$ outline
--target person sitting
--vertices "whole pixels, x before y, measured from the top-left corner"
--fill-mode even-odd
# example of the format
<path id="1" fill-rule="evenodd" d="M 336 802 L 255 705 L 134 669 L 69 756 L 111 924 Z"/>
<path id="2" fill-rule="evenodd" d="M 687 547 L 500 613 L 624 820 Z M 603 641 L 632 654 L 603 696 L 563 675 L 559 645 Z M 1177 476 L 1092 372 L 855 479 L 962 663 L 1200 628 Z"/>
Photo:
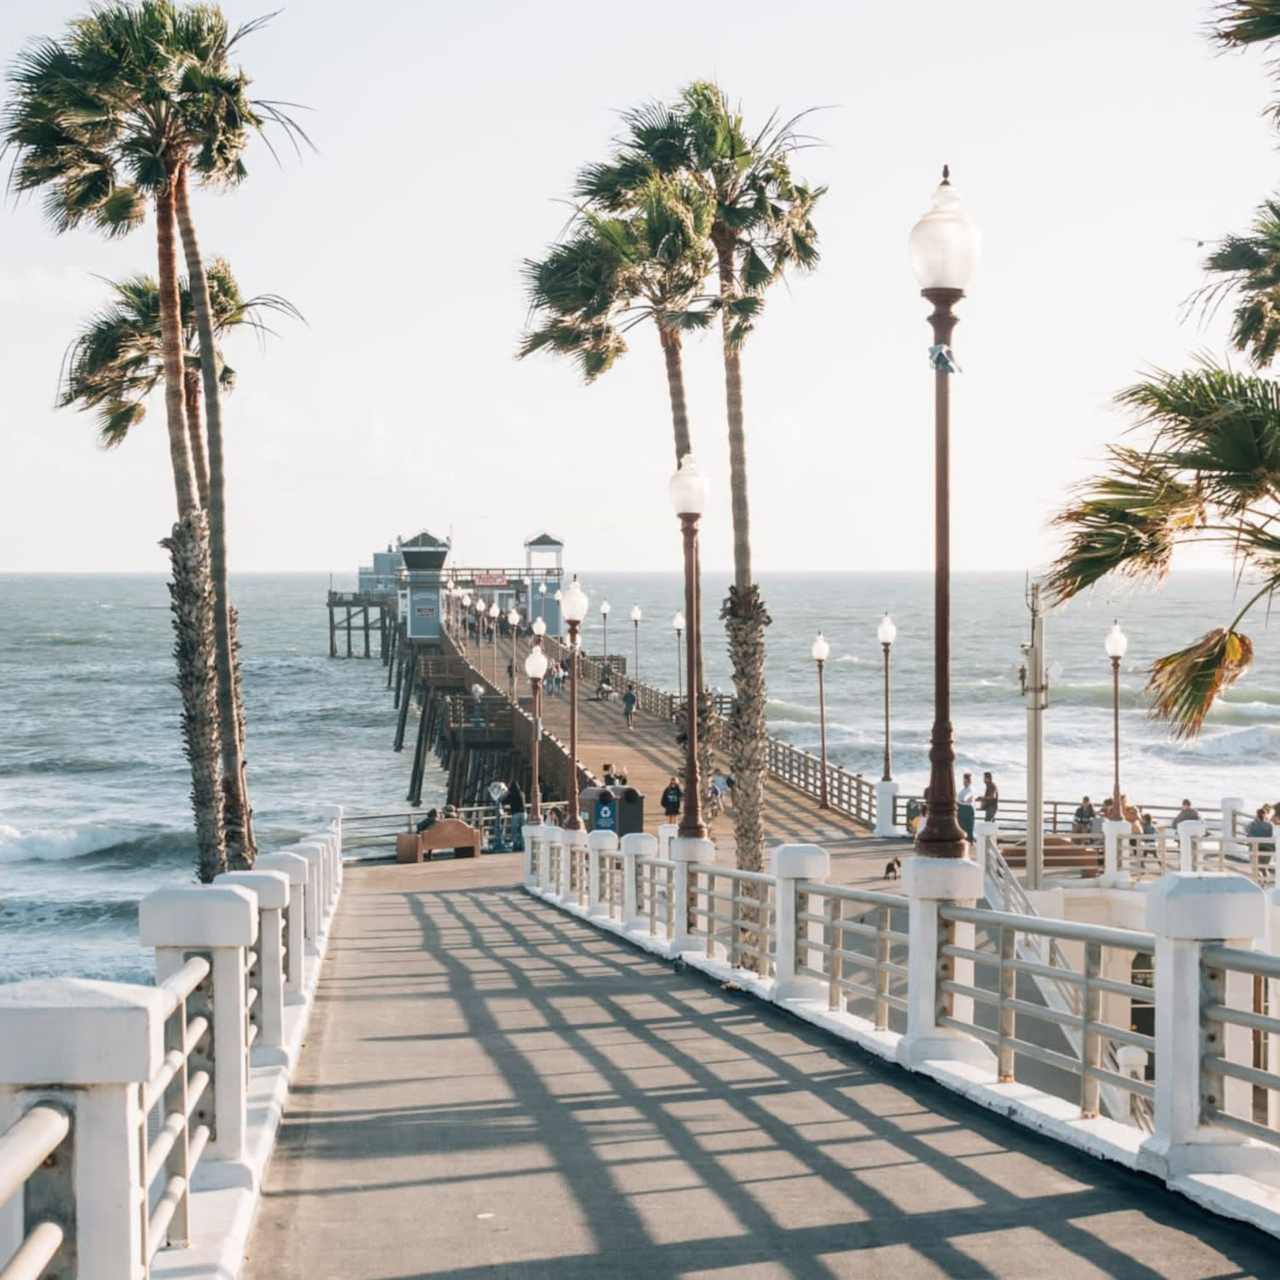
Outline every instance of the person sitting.
<path id="1" fill-rule="evenodd" d="M 1141 816 L 1142 831 L 1145 836 L 1155 836 L 1159 833 L 1151 813 L 1144 813 Z"/>
<path id="2" fill-rule="evenodd" d="M 425 816 L 416 826 L 415 830 L 419 833 L 425 832 L 433 826 L 437 820 L 438 816 L 438 812 L 436 808 L 432 808 L 427 811 Z"/>
<path id="3" fill-rule="evenodd" d="M 1181 803 L 1181 808 L 1172 820 L 1171 824 L 1174 829 L 1178 828 L 1181 823 L 1188 821 L 1201 821 L 1200 815 L 1189 799 L 1184 798 Z"/>
<path id="4" fill-rule="evenodd" d="M 1124 819 L 1129 825 L 1131 834 L 1139 835 L 1143 834 L 1141 817 L 1137 808 L 1132 805 L 1128 805 L 1124 810 Z"/>
<path id="5" fill-rule="evenodd" d="M 1254 818 L 1248 825 L 1245 832 L 1246 839 L 1255 840 L 1271 837 L 1275 834 L 1274 825 L 1269 819 L 1269 806 L 1263 806 L 1256 811 Z M 1250 846 L 1260 853 L 1275 853 L 1275 844 L 1269 843 Z"/>
<path id="6" fill-rule="evenodd" d="M 1112 819 L 1112 801 L 1109 796 L 1103 802 L 1100 812 L 1096 812 L 1090 823 L 1090 833 L 1096 835 L 1102 835 L 1104 831 L 1104 824 Z"/>
<path id="7" fill-rule="evenodd" d="M 1095 812 L 1089 796 L 1085 795 L 1073 815 L 1072 829 L 1073 833 L 1088 833 L 1095 816 Z"/>

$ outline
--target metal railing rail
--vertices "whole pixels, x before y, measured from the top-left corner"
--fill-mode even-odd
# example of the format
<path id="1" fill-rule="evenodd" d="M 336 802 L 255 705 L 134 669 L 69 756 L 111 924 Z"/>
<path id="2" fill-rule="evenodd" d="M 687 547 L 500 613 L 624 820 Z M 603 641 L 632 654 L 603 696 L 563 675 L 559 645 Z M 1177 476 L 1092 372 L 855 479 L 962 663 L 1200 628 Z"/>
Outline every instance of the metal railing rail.
<path id="1" fill-rule="evenodd" d="M 1152 934 L 946 904 L 939 906 L 939 917 L 945 924 L 939 944 L 939 988 L 946 1002 L 938 1024 L 964 1031 L 996 1047 L 999 1080 L 1012 1082 L 1017 1058 L 1026 1057 L 1077 1076 L 1080 1081 L 1079 1103 L 1084 1117 L 1098 1116 L 1103 1085 L 1153 1103 L 1154 1086 L 1103 1064 L 1106 1045 L 1134 1045 L 1154 1056 L 1155 1038 L 1104 1021 L 1101 1001 L 1105 992 L 1141 1000 L 1150 999 L 1148 987 L 1104 977 L 1104 951 L 1109 948 L 1132 954 L 1154 952 L 1155 940 Z M 1055 942 L 1065 940 L 1084 944 L 1084 971 L 1060 968 L 1018 958 L 1019 934 Z M 1042 1006 L 1017 997 L 1018 974 L 1047 977 L 1074 987 L 1079 994 L 1076 1013 Z M 1018 1019 L 1027 1018 L 1076 1033 L 1080 1047 L 1070 1056 L 1019 1037 Z M 954 1016 L 954 998 L 957 994 L 997 1010 L 995 1030 Z M 958 958 L 996 970 L 995 990 L 957 981 L 952 974 Z M 985 932 L 992 944 L 989 949 L 957 945 L 954 925 L 970 923 Z"/>
<path id="2" fill-rule="evenodd" d="M 213 1054 L 211 1046 L 213 989 L 209 960 L 193 955 L 178 971 L 158 985 L 165 998 L 165 1058 L 157 1074 L 140 1089 L 140 1167 L 142 1183 L 142 1254 L 148 1265 L 162 1246 L 186 1247 L 190 1239 L 190 1202 L 191 1176 L 211 1136 Z M 189 1003 L 200 1005 L 202 1012 L 189 1017 Z M 193 1056 L 201 1063 L 200 1069 L 190 1070 Z M 161 1178 L 158 1200 L 151 1194 Z"/>
<path id="3" fill-rule="evenodd" d="M 39 1172 L 59 1165 L 64 1176 L 69 1164 L 72 1117 L 65 1109 L 51 1102 L 38 1102 L 27 1109 L 0 1138 L 0 1208 L 20 1193 L 26 1198 L 26 1184 Z M 23 1238 L 7 1263 L 0 1257 L 0 1272 L 6 1280 L 36 1280 L 59 1254 L 67 1238 L 67 1224 L 27 1204 L 23 1206 L 24 1215 L 35 1219 L 25 1222 Z"/>
<path id="4" fill-rule="evenodd" d="M 1236 1008 L 1228 1002 L 1228 975 L 1237 974 L 1269 984 L 1274 992 L 1280 980 L 1280 956 L 1225 946 L 1206 945 L 1201 951 L 1201 992 L 1200 1017 L 1206 1051 L 1202 1057 L 1201 1091 L 1202 1111 L 1206 1120 L 1237 1133 L 1276 1146 L 1280 1145 L 1280 1133 L 1274 1128 L 1227 1110 L 1226 1080 L 1237 1080 L 1265 1093 L 1274 1107 L 1275 1096 L 1280 1094 L 1280 1073 L 1227 1060 L 1227 1027 L 1237 1027 L 1272 1038 L 1280 1037 L 1280 1018 L 1276 1017 L 1274 1001 L 1269 1003 L 1270 1014 Z"/>
<path id="5" fill-rule="evenodd" d="M 668 859 L 640 857 L 636 859 L 637 873 L 637 910 L 646 917 L 650 934 L 671 940 L 674 930 L 674 910 L 675 862 Z M 658 923 L 663 925 L 663 932 L 659 934 Z"/>
<path id="6" fill-rule="evenodd" d="M 732 968 L 751 968 L 766 978 L 772 970 L 776 941 L 775 904 L 775 879 L 768 874 L 695 863 L 689 866 L 690 913 L 696 933 L 701 934 L 707 957 L 716 959 L 718 946 L 722 957 Z"/>

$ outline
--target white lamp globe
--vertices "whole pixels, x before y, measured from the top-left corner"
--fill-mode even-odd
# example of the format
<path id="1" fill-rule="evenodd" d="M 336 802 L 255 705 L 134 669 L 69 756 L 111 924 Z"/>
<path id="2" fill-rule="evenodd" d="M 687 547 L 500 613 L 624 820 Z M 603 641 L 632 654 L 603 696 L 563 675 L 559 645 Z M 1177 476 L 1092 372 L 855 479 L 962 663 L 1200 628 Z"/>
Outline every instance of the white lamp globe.
<path id="1" fill-rule="evenodd" d="M 879 642 L 883 645 L 892 645 L 896 638 L 896 626 L 890 615 L 886 611 L 877 628 L 877 635 Z"/>
<path id="2" fill-rule="evenodd" d="M 973 278 L 979 257 L 980 233 L 961 205 L 958 195 L 950 183 L 949 169 L 944 166 L 942 182 L 935 191 L 931 206 L 911 230 L 909 243 L 913 269 L 922 289 L 945 288 L 964 290 Z"/>
<path id="3" fill-rule="evenodd" d="M 507 612 L 506 619 L 509 625 L 514 628 L 518 625 L 520 616 L 517 610 L 513 607 Z"/>
<path id="4" fill-rule="evenodd" d="M 537 617 L 532 625 L 532 630 L 535 636 L 541 639 L 546 633 L 547 628 L 545 620 L 541 617 Z"/>
<path id="5" fill-rule="evenodd" d="M 532 680 L 540 680 L 545 676 L 548 666 L 548 660 L 546 654 L 540 646 L 534 646 L 527 655 L 524 665 L 526 676 Z"/>
<path id="6" fill-rule="evenodd" d="M 545 580 L 539 584 L 539 593 L 544 596 L 545 596 L 547 590 Z"/>
<path id="7" fill-rule="evenodd" d="M 630 620 L 634 623 L 639 623 L 642 619 L 643 615 L 640 607 L 637 605 L 632 608 L 630 612 Z"/>
<path id="8" fill-rule="evenodd" d="M 1105 641 L 1105 649 L 1108 657 L 1115 659 L 1122 659 L 1127 651 L 1128 638 L 1121 629 L 1117 618 L 1107 633 Z"/>
<path id="9" fill-rule="evenodd" d="M 488 612 L 491 620 L 497 620 L 500 613 L 499 608 L 495 600 L 491 605 Z"/>
<path id="10" fill-rule="evenodd" d="M 481 598 L 477 597 L 474 602 L 474 606 L 477 612 L 481 613 L 485 612 L 485 601 Z"/>
<path id="11" fill-rule="evenodd" d="M 579 584 L 576 574 L 572 580 L 568 589 L 563 592 L 562 608 L 565 620 L 572 623 L 582 623 L 589 609 L 589 598 Z"/>
<path id="12" fill-rule="evenodd" d="M 611 610 L 611 606 L 608 601 L 604 601 L 600 607 L 600 611 L 603 616 L 607 617 Z"/>
<path id="13" fill-rule="evenodd" d="M 830 645 L 825 639 L 823 633 L 820 632 L 814 641 L 811 647 L 811 656 L 817 662 L 824 662 L 828 659 L 830 651 Z"/>
<path id="14" fill-rule="evenodd" d="M 681 633 L 685 628 L 685 618 L 682 612 L 677 612 L 674 616 L 672 624 L 674 630 Z"/>
<path id="15" fill-rule="evenodd" d="M 679 467 L 670 479 L 670 496 L 676 515 L 700 516 L 704 511 L 708 490 L 708 482 L 698 473 L 692 454 L 686 454 L 680 461 Z"/>
<path id="16" fill-rule="evenodd" d="M 471 597 L 469 592 L 463 591 L 461 598 L 461 602 L 464 609 L 469 609 L 471 605 Z"/>
<path id="17" fill-rule="evenodd" d="M 562 602 L 563 598 L 563 594 L 562 590 L 558 589 L 554 595 L 554 600 L 558 603 Z"/>

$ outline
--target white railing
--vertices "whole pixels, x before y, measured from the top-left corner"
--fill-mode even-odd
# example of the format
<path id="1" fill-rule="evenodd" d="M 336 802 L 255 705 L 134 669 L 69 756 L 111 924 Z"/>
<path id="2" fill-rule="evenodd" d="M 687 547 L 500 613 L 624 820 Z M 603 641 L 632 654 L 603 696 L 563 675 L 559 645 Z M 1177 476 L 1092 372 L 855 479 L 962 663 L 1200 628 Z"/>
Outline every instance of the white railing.
<path id="1" fill-rule="evenodd" d="M 313 940 L 323 948 L 341 881 L 341 810 L 334 810 L 325 829 L 298 844 L 299 854 L 263 855 L 263 869 L 221 876 L 213 885 L 155 891 L 139 905 L 139 939 L 155 949 L 155 986 L 67 979 L 0 985 L 0 1278 L 30 1280 L 48 1274 L 135 1277 L 175 1273 L 163 1251 L 174 1250 L 183 1274 L 214 1274 L 221 1256 L 240 1256 L 245 1239 L 228 1244 L 208 1233 L 229 1228 L 247 1237 L 252 1206 L 230 1212 L 227 1194 L 255 1197 L 310 1008 L 315 978 L 289 996 L 291 905 L 314 902 Z M 202 1187 L 223 1197 L 202 1230 Z"/>
<path id="2" fill-rule="evenodd" d="M 535 893 L 657 952 L 738 984 L 913 1070 L 923 1071 L 1002 1113 L 1075 1145 L 1161 1177 L 1173 1188 L 1200 1195 L 1189 1179 L 1221 1172 L 1241 1175 L 1242 1181 L 1213 1185 L 1211 1202 L 1280 1234 L 1274 1187 L 1280 1185 L 1280 957 L 1254 949 L 1265 934 L 1266 897 L 1247 874 L 1173 871 L 1133 895 L 1147 909 L 1147 931 L 1043 918 L 1000 857 L 998 841 L 984 832 L 984 863 L 912 857 L 905 863 L 905 896 L 830 884 L 828 855 L 813 845 L 775 848 L 769 875 L 716 864 L 710 842 L 673 839 L 670 859 L 649 856 L 655 837 L 636 835 L 590 853 L 588 903 L 530 882 Z M 1269 932 L 1280 938 L 1279 902 Z"/>

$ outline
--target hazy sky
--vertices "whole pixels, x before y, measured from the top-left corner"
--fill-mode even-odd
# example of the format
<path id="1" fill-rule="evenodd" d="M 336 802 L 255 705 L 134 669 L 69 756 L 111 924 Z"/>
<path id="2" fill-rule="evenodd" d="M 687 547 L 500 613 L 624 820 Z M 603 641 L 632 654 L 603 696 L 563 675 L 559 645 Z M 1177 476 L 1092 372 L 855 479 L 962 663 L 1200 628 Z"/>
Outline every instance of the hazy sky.
<path id="1" fill-rule="evenodd" d="M 559 360 L 513 360 L 525 313 L 518 267 L 560 233 L 576 167 L 604 155 L 620 109 L 703 77 L 718 77 L 755 123 L 772 111 L 827 105 L 809 124 L 825 145 L 799 157 L 800 172 L 831 189 L 817 211 L 824 257 L 817 273 L 776 290 L 744 358 L 754 549 L 759 569 L 926 568 L 931 562 L 931 420 L 926 309 L 910 272 L 905 239 L 946 161 L 984 236 L 984 259 L 954 343 L 965 373 L 955 383 L 954 555 L 958 568 L 1025 568 L 1051 552 L 1046 518 L 1124 424 L 1108 401 L 1143 366 L 1184 364 L 1197 349 L 1222 350 L 1224 325 L 1183 320 L 1180 304 L 1200 281 L 1196 241 L 1243 227 L 1276 178 L 1275 136 L 1259 115 L 1269 93 L 1260 54 L 1218 57 L 1203 36 L 1205 0 L 1082 0 L 1069 6 L 993 0 L 712 5 L 654 0 L 639 8 L 576 3 L 296 0 L 242 50 L 259 95 L 305 103 L 318 152 L 277 166 L 260 143 L 250 153 L 251 179 L 233 195 L 197 194 L 195 211 L 206 252 L 227 254 L 247 291 L 284 293 L 308 316 L 260 352 L 252 339 L 237 338 L 228 353 L 241 381 L 227 405 L 233 569 L 351 569 L 390 535 L 452 531 L 462 560 L 513 563 L 528 532 L 547 526 L 566 540 L 570 561 L 593 568 L 675 569 L 678 541 L 665 490 L 672 463 L 670 419 L 657 337 L 640 328 L 620 366 L 589 389 Z M 88 417 L 52 409 L 61 355 L 79 323 L 104 298 L 101 279 L 154 268 L 153 227 L 111 244 L 86 231 L 55 238 L 32 200 L 0 212 L 0 570 L 160 570 L 174 503 L 159 400 L 125 447 L 103 453 Z M 703 562 L 730 563 L 724 410 L 716 336 L 691 340 L 686 361 L 694 447 L 714 483 Z M 2 0 L 0 54 L 7 63 L 26 37 L 54 32 L 85 5 L 67 0 Z M 237 22 L 269 10 L 269 0 L 223 0 Z"/>

